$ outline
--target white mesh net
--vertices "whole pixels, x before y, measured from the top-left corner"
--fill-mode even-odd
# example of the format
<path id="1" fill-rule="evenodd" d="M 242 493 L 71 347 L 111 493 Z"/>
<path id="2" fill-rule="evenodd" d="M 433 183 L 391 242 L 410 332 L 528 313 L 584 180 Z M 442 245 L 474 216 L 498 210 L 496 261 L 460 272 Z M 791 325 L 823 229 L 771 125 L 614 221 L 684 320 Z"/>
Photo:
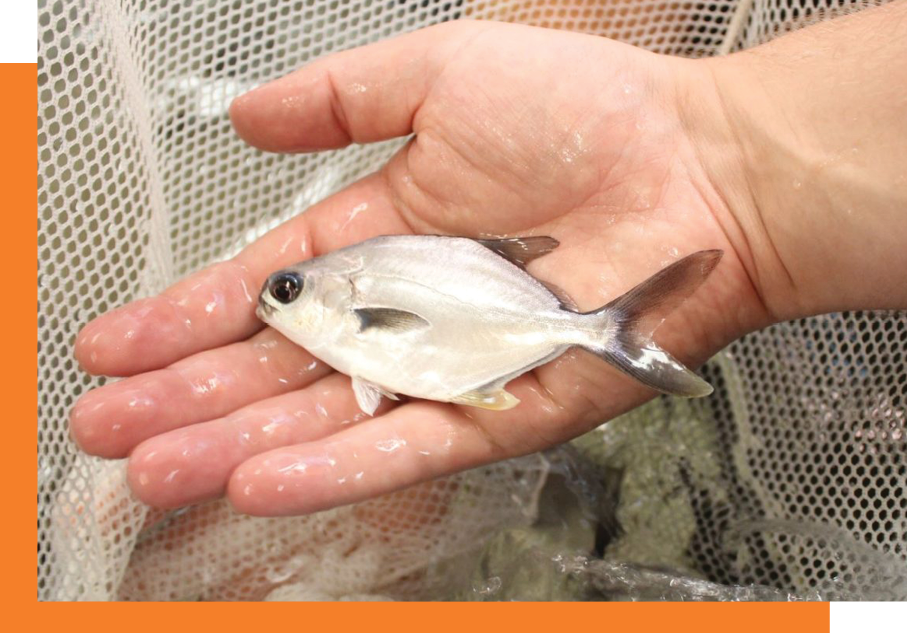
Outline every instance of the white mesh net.
<path id="1" fill-rule="evenodd" d="M 588 0 L 491 2 L 464 0 L 368 1 L 284 0 L 48 0 L 39 2 L 38 598 L 43 600 L 166 599 L 361 599 L 442 597 L 450 590 L 451 568 L 467 569 L 484 542 L 502 530 L 532 524 L 549 463 L 539 455 L 484 468 L 349 508 L 291 519 L 254 519 L 233 514 L 223 502 L 167 513 L 142 507 L 127 491 L 124 464 L 87 458 L 68 440 L 67 415 L 76 397 L 100 383 L 78 370 L 70 349 L 78 328 L 90 318 L 137 297 L 155 293 L 192 270 L 233 253 L 263 232 L 377 167 L 399 147 L 399 141 L 301 157 L 250 152 L 233 134 L 225 111 L 233 96 L 330 52 L 361 45 L 435 23 L 463 17 L 506 20 L 599 34 L 670 55 L 705 56 L 753 46 L 798 26 L 864 6 L 839 0 L 674 1 Z M 744 338 L 706 368 L 717 395 L 691 407 L 663 398 L 578 442 L 585 458 L 622 472 L 616 515 L 624 530 L 601 549 L 613 561 L 670 567 L 717 584 L 767 585 L 799 596 L 907 598 L 907 319 L 903 313 L 855 313 L 788 323 Z M 482 596 L 501 597 L 501 578 L 476 590 Z M 612 572 L 594 586 L 618 582 Z"/>

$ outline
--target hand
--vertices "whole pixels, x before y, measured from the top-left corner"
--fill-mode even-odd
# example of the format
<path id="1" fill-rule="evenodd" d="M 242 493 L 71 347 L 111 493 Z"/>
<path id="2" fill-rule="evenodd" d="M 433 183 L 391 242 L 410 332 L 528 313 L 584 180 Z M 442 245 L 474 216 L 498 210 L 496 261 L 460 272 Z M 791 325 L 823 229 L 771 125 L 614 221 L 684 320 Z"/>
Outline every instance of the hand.
<path id="1" fill-rule="evenodd" d="M 76 355 L 88 372 L 130 377 L 87 393 L 76 405 L 70 422 L 74 437 L 86 452 L 110 458 L 129 456 L 129 481 L 137 497 L 154 506 L 176 507 L 227 495 L 238 511 L 261 515 L 301 514 L 350 503 L 475 466 L 543 449 L 574 437 L 652 397 L 652 393 L 585 352 L 573 352 L 512 382 L 508 388 L 523 402 L 511 411 L 495 412 L 424 401 L 385 402 L 374 419 L 360 415 L 348 381 L 254 318 L 257 291 L 268 274 L 281 267 L 379 234 L 553 235 L 562 246 L 530 267 L 533 274 L 564 287 L 582 309 L 598 307 L 676 259 L 700 249 L 724 249 L 724 259 L 705 285 L 665 322 L 655 338 L 669 351 L 694 367 L 741 334 L 773 322 L 776 317 L 765 305 L 766 280 L 754 275 L 770 246 L 752 250 L 722 186 L 740 177 L 736 155 L 727 153 L 728 123 L 708 65 L 663 57 L 600 38 L 512 25 L 458 21 L 329 57 L 237 99 L 230 114 L 240 136 L 267 152 L 317 151 L 416 133 L 415 137 L 383 168 L 276 229 L 232 259 L 192 275 L 156 297 L 137 301 L 89 323 L 77 338 Z M 711 148 L 729 157 L 717 170 Z"/>

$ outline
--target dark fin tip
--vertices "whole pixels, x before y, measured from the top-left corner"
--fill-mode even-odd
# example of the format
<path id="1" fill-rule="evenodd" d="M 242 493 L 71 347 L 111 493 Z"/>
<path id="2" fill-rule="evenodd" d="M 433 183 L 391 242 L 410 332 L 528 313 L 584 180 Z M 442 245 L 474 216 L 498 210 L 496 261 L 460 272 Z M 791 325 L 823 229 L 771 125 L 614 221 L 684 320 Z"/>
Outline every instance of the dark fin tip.
<path id="1" fill-rule="evenodd" d="M 401 332 L 424 328 L 430 325 L 428 321 L 417 314 L 405 311 L 387 308 L 362 308 L 354 310 L 360 321 L 360 332 L 373 328 L 381 328 Z"/>
<path id="2" fill-rule="evenodd" d="M 549 236 L 529 236 L 498 239 L 479 239 L 475 241 L 515 264 L 522 267 L 534 260 L 556 249 L 561 243 L 554 238 Z"/>

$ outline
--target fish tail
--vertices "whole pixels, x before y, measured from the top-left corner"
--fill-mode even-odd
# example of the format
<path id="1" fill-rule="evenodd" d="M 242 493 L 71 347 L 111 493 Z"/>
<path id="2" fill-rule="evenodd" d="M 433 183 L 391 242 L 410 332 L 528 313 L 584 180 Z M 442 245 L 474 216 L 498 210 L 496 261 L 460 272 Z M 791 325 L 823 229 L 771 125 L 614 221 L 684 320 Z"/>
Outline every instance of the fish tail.
<path id="1" fill-rule="evenodd" d="M 603 334 L 598 340 L 582 346 L 625 373 L 652 388 L 665 393 L 687 397 L 701 397 L 711 394 L 713 387 L 652 341 L 651 335 L 670 312 L 678 306 L 700 286 L 716 266 L 722 255 L 721 250 L 708 250 L 692 254 L 663 269 L 626 293 L 599 309 L 583 315 L 600 319 Z"/>

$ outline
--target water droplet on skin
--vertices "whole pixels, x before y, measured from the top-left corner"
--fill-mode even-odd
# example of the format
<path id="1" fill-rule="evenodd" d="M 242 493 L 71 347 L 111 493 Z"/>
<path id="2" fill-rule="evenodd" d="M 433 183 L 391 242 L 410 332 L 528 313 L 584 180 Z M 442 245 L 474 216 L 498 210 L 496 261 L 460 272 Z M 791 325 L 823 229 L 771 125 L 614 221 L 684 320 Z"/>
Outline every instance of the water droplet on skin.
<path id="1" fill-rule="evenodd" d="M 799 180 L 794 180 L 793 183 L 793 187 L 795 190 L 799 190 L 801 188 L 802 184 Z"/>
<path id="2" fill-rule="evenodd" d="M 151 300 L 145 300 L 143 305 L 135 309 L 132 317 L 137 320 L 141 320 L 145 318 L 150 315 L 154 308 Z M 121 317 L 129 318 L 129 316 L 125 313 L 121 313 Z"/>
<path id="3" fill-rule="evenodd" d="M 111 431 L 113 432 L 117 432 L 121 430 L 121 424 L 114 424 L 113 426 L 112 424 Z"/>
<path id="4" fill-rule="evenodd" d="M 147 486 L 149 483 L 149 478 L 147 474 L 142 472 L 139 476 L 138 480 L 140 485 L 143 486 Z"/>
<path id="5" fill-rule="evenodd" d="M 358 83 L 351 83 L 348 89 L 348 93 L 353 94 L 359 94 L 367 92 L 367 87 L 365 85 Z"/>
<path id="6" fill-rule="evenodd" d="M 279 421 L 275 420 L 270 422 L 266 425 L 261 428 L 261 431 L 266 435 L 270 436 L 274 434 L 278 430 L 281 425 Z"/>
<path id="7" fill-rule="evenodd" d="M 172 471 L 164 478 L 163 482 L 164 484 L 168 484 L 172 483 L 177 474 L 180 472 L 179 469 L 176 469 Z"/>
<path id="8" fill-rule="evenodd" d="M 286 109 L 290 110 L 294 110 L 298 108 L 303 105 L 305 100 L 302 96 L 298 95 L 291 95 L 281 99 L 281 103 Z"/>
<path id="9" fill-rule="evenodd" d="M 199 395 L 203 395 L 211 393 L 219 389 L 223 386 L 223 382 L 217 375 L 204 378 L 199 378 L 189 381 L 191 387 L 194 393 Z"/>
<path id="10" fill-rule="evenodd" d="M 322 417 L 328 417 L 328 413 L 324 406 L 319 403 L 315 405 L 315 409 L 318 415 Z"/>
<path id="11" fill-rule="evenodd" d="M 368 203 L 364 202 L 359 204 L 352 208 L 349 215 L 347 219 L 340 228 L 339 231 L 343 232 L 347 227 L 359 214 L 368 209 Z"/>
<path id="12" fill-rule="evenodd" d="M 252 490 L 253 488 L 252 484 L 247 484 L 243 489 L 243 493 L 245 496 L 249 496 L 252 494 Z"/>
<path id="13" fill-rule="evenodd" d="M 277 469 L 277 472 L 287 474 L 304 474 L 308 469 L 310 465 L 327 465 L 332 467 L 336 465 L 336 460 L 328 456 L 312 456 Z"/>
<path id="14" fill-rule="evenodd" d="M 354 476 L 356 480 L 360 480 L 362 479 L 364 475 L 364 471 L 357 472 Z"/>
<path id="15" fill-rule="evenodd" d="M 679 255 L 679 251 L 680 250 L 675 247 L 671 247 L 670 249 L 669 247 L 668 253 L 671 257 L 675 257 L 675 258 Z"/>
<path id="16" fill-rule="evenodd" d="M 284 484 L 278 484 L 276 488 L 277 492 L 282 492 L 285 488 Z"/>
<path id="17" fill-rule="evenodd" d="M 430 451 L 420 450 L 417 452 L 422 455 L 429 456 L 431 455 Z"/>
<path id="18" fill-rule="evenodd" d="M 240 278 L 241 285 L 246 301 L 250 304 L 255 303 L 249 291 L 244 279 Z"/>
<path id="19" fill-rule="evenodd" d="M 127 405 L 130 410 L 143 409 L 148 409 L 154 407 L 154 402 L 151 398 L 143 396 L 144 397 L 135 397 L 131 398 Z"/>
<path id="20" fill-rule="evenodd" d="M 393 452 L 401 448 L 406 446 L 406 441 L 402 439 L 392 439 L 380 441 L 376 443 L 376 448 L 383 452 Z"/>
<path id="21" fill-rule="evenodd" d="M 134 338 L 135 334 L 135 330 L 129 330 L 125 333 L 124 338 L 128 340 Z"/>
<path id="22" fill-rule="evenodd" d="M 216 301 L 211 301 L 205 305 L 205 311 L 209 316 L 216 309 L 217 305 Z"/>

